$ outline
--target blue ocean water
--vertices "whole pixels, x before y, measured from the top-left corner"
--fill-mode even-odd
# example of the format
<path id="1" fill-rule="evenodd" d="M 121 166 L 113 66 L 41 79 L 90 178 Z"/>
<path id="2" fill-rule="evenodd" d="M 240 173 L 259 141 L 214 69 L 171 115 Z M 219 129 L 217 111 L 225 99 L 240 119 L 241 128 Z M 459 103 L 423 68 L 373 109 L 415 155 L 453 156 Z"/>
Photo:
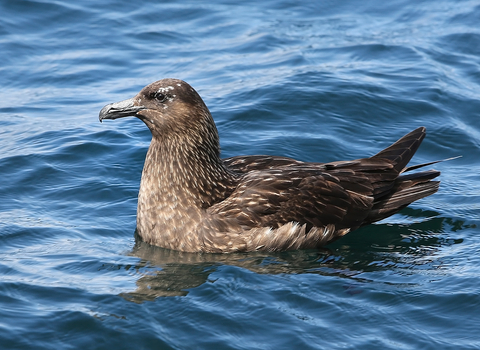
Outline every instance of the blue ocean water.
<path id="1" fill-rule="evenodd" d="M 480 5 L 478 1 L 423 0 L 367 1 L 216 1 L 205 3 L 190 1 L 105 1 L 1 0 L 0 5 L 0 339 L 0 349 L 480 349 L 480 344 L 480 96 Z M 442 171 L 440 191 L 379 223 L 365 227 L 318 251 L 217 255 L 180 253 L 150 246 L 135 239 L 136 198 L 150 134 L 142 122 L 130 118 L 99 124 L 98 111 L 106 104 L 134 96 L 144 85 L 167 76 L 187 81 L 201 94 L 217 122 L 224 157 L 245 154 L 275 154 L 311 161 L 343 160 L 371 156 L 417 126 L 427 126 L 428 135 L 413 160 L 414 164 L 463 155 L 460 159 L 434 165 Z"/>

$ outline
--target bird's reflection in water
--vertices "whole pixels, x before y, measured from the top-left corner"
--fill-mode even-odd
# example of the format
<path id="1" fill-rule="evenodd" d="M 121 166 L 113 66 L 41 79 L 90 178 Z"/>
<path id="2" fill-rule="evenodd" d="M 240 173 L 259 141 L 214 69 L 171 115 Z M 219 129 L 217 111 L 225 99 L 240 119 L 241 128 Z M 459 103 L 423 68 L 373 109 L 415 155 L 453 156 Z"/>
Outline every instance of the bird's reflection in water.
<path id="1" fill-rule="evenodd" d="M 141 277 L 137 280 L 137 289 L 133 292 L 121 294 L 124 298 L 136 302 L 151 300 L 161 296 L 180 296 L 188 294 L 188 290 L 199 286 L 207 281 L 211 273 L 215 271 L 218 266 L 225 265 L 232 265 L 248 269 L 254 272 L 262 274 L 271 274 L 304 272 L 317 261 L 332 253 L 326 250 L 296 251 L 292 252 L 272 253 L 261 252 L 253 253 L 208 254 L 202 253 L 190 253 L 174 251 L 150 245 L 144 242 L 136 235 L 135 245 L 130 254 L 141 259 L 135 268 Z"/>
<path id="2" fill-rule="evenodd" d="M 367 272 L 386 270 L 397 270 L 397 273 L 415 273 L 416 269 L 442 269 L 442 263 L 436 255 L 441 247 L 461 243 L 462 239 L 449 239 L 443 233 L 447 231 L 453 232 L 463 227 L 463 222 L 434 216 L 435 212 L 425 212 L 407 208 L 404 212 L 411 214 L 407 218 L 410 223 L 371 225 L 350 234 L 324 249 L 268 253 L 264 252 L 229 254 L 210 254 L 178 252 L 146 244 L 136 236 L 136 243 L 129 255 L 139 257 L 140 261 L 133 267 L 138 277 L 136 291 L 121 294 L 125 299 L 135 302 L 150 301 L 162 296 L 184 296 L 188 294 L 188 290 L 199 286 L 208 281 L 210 275 L 221 265 L 234 265 L 261 274 L 292 274 L 311 273 L 346 278 L 354 283 L 368 281 Z M 347 284 L 346 293 L 350 290 L 352 284 Z M 359 291 L 354 287 L 354 295 Z M 413 219 L 420 221 L 412 223 Z"/>

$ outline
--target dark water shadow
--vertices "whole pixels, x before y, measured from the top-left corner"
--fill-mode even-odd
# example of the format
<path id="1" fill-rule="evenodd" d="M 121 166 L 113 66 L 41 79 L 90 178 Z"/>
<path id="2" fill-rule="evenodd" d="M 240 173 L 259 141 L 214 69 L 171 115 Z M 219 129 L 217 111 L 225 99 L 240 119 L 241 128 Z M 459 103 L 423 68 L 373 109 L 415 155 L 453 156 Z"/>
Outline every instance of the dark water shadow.
<path id="1" fill-rule="evenodd" d="M 240 267 L 259 274 L 298 274 L 309 273 L 346 278 L 355 282 L 363 282 L 365 272 L 391 270 L 396 269 L 413 273 L 417 270 L 436 269 L 441 268 L 442 262 L 437 258 L 437 253 L 442 247 L 462 243 L 463 239 L 449 239 L 444 233 L 468 227 L 463 222 L 441 217 L 436 217 L 437 213 L 407 209 L 408 214 L 417 218 L 418 222 L 406 224 L 381 224 L 371 225 L 351 233 L 340 240 L 323 249 L 272 253 L 262 252 L 227 254 L 207 254 L 179 252 L 149 245 L 139 239 L 137 235 L 135 246 L 129 254 L 140 259 L 137 265 L 131 267 L 139 277 L 136 282 L 137 287 L 135 291 L 120 294 L 127 300 L 137 302 L 151 301 L 159 297 L 187 295 L 189 290 L 199 286 L 208 281 L 210 276 L 219 266 L 228 265 Z"/>

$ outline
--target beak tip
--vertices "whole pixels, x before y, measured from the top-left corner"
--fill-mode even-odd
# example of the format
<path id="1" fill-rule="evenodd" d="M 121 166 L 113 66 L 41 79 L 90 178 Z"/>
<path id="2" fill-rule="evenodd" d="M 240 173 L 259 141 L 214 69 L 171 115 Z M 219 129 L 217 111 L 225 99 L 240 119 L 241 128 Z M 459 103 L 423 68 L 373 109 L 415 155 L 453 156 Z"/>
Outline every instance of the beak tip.
<path id="1" fill-rule="evenodd" d="M 99 121 L 102 122 L 103 122 L 103 118 L 104 120 L 107 116 L 111 108 L 110 109 L 111 104 L 108 104 L 101 109 L 99 113 Z"/>

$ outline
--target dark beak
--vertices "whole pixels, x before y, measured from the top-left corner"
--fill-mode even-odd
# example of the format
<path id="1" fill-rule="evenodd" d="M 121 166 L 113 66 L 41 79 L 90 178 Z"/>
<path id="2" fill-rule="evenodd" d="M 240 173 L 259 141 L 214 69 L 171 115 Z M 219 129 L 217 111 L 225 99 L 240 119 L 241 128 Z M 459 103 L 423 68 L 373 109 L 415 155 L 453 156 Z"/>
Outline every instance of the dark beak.
<path id="1" fill-rule="evenodd" d="M 99 121 L 101 122 L 105 119 L 114 119 L 131 116 L 136 116 L 137 112 L 147 108 L 143 106 L 138 106 L 134 105 L 134 98 L 126 100 L 109 104 L 102 108 L 99 114 Z"/>

